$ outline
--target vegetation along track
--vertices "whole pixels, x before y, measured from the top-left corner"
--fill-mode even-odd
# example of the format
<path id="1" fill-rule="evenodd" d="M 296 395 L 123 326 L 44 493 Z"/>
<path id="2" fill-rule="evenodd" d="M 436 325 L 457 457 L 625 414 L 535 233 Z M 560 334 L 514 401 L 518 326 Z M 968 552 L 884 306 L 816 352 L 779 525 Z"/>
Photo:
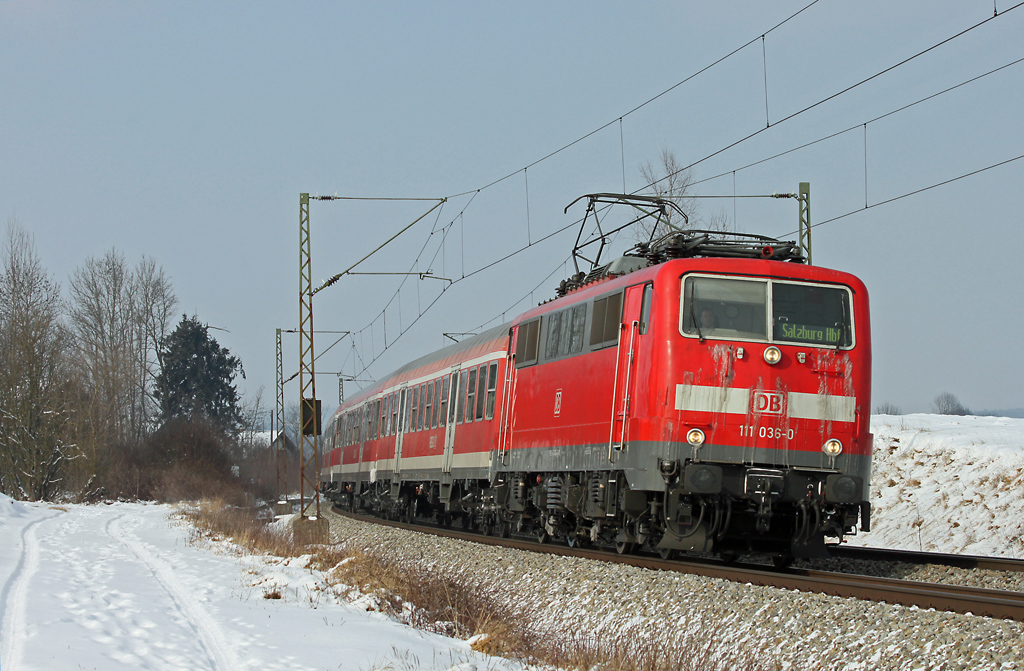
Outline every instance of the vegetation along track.
<path id="1" fill-rule="evenodd" d="M 940 583 L 912 581 L 801 568 L 774 569 L 759 565 L 727 564 L 717 560 L 689 557 L 678 560 L 667 560 L 639 555 L 621 555 L 610 549 L 569 547 L 516 538 L 499 538 L 463 530 L 397 522 L 349 512 L 334 506 L 331 512 L 359 521 L 370 522 L 416 532 L 529 551 L 628 564 L 636 567 L 685 573 L 723 579 L 735 582 L 899 604 L 1024 622 L 1024 592 L 989 589 Z M 921 556 L 917 553 L 908 553 L 912 558 L 903 556 L 897 561 L 914 562 L 935 561 L 936 555 Z M 1002 570 L 1021 570 L 1021 562 L 1010 561 L 1008 565 L 1016 568 Z M 894 560 L 892 554 L 885 554 L 885 560 Z"/>

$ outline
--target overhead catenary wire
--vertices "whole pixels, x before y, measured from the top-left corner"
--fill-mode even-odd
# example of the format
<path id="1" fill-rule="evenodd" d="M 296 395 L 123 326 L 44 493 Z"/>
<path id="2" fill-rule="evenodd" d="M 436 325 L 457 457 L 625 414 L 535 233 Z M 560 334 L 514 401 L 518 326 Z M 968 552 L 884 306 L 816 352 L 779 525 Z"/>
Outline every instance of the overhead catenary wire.
<path id="1" fill-rule="evenodd" d="M 772 123 L 768 117 L 767 76 L 766 60 L 763 61 L 766 103 L 766 127 L 737 140 L 681 169 L 678 173 L 687 170 L 750 139 L 766 130 L 798 116 L 842 95 L 907 63 L 985 24 L 998 16 L 997 11 L 993 16 L 968 27 L 953 35 L 835 93 L 815 102 Z M 623 177 L 624 181 L 624 144 L 622 128 L 622 119 L 654 101 L 756 41 L 762 38 L 763 58 L 765 58 L 764 36 L 776 29 L 815 4 L 816 0 L 769 30 L 657 95 L 635 107 L 624 115 L 582 136 L 522 168 L 525 177 L 528 169 L 582 141 L 617 121 L 620 123 L 620 144 L 622 149 Z M 480 192 L 505 180 L 517 173 L 518 170 L 474 190 L 466 191 L 447 197 L 452 198 L 472 194 L 472 198 L 457 216 L 460 223 L 460 234 L 462 238 L 462 276 L 453 283 L 472 277 L 509 259 L 538 244 L 542 243 L 575 226 L 579 221 L 574 222 L 558 229 L 552 233 L 533 242 L 529 229 L 529 208 L 527 203 L 528 244 L 466 274 L 465 267 L 465 225 L 464 214 L 473 201 Z M 756 165 L 842 134 L 857 127 L 876 121 L 964 85 L 1017 63 L 1024 59 L 1020 59 L 1001 67 L 914 102 L 858 125 L 755 162 L 733 170 L 735 192 L 735 172 Z M 408 325 L 410 329 L 437 301 L 451 285 L 449 285 L 424 308 L 420 308 L 418 317 Z M 670 176 L 666 176 L 636 191 L 644 191 Z M 1009 7 L 1003 14 L 1019 8 L 1024 2 Z M 391 344 L 395 343 L 408 329 L 403 329 Z M 370 364 L 377 360 L 383 352 L 375 356 Z M 697 184 L 715 177 L 693 182 Z M 735 199 L 734 201 L 734 220 L 735 218 Z M 526 186 L 528 192 L 528 180 Z"/>
<path id="2" fill-rule="evenodd" d="M 639 189 L 633 193 L 638 193 L 710 159 L 755 137 L 768 130 L 820 106 L 912 61 L 996 19 L 999 15 L 987 18 L 890 66 L 782 118 L 774 123 L 770 123 L 764 128 L 759 129 L 669 174 Z M 1022 6 L 1024 2 L 1020 2 L 1003 11 L 1003 15 Z"/>
<path id="3" fill-rule="evenodd" d="M 476 189 L 454 194 L 448 198 L 453 198 L 484 190 L 496 185 L 512 177 L 521 171 L 527 169 L 547 160 L 613 125 L 616 121 L 631 115 L 640 110 L 733 56 L 784 25 L 820 1 L 814 0 L 759 35 L 755 37 L 716 60 L 694 72 L 678 82 L 643 102 L 616 118 L 585 134 L 519 169 L 482 186 Z"/>
<path id="4" fill-rule="evenodd" d="M 920 188 L 874 203 L 816 223 L 809 226 L 813 228 L 822 226 L 877 207 L 889 204 L 960 180 L 1024 159 L 1024 153 L 1012 158 L 1001 161 L 973 171 Z M 784 237 L 795 234 L 799 231 L 792 231 L 780 237 Z"/>

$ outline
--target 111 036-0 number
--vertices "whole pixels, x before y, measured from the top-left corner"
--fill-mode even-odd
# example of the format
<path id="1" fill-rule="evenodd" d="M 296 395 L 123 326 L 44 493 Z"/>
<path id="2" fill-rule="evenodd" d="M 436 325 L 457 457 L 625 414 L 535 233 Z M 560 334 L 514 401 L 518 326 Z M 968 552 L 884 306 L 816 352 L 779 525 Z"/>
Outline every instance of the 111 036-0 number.
<path id="1" fill-rule="evenodd" d="M 742 425 L 739 427 L 740 437 L 754 437 L 774 439 L 780 439 L 785 438 L 789 440 L 793 439 L 795 435 L 795 429 L 783 429 L 772 427 L 748 425 Z"/>

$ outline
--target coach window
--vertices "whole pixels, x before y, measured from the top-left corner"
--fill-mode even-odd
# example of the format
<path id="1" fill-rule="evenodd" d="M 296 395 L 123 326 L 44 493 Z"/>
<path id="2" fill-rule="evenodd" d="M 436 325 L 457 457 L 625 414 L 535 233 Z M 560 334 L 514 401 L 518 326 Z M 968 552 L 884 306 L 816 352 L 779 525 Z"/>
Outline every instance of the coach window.
<path id="1" fill-rule="evenodd" d="M 420 416 L 416 418 L 416 423 L 415 430 L 419 431 L 423 429 L 423 416 L 429 412 L 427 409 L 427 385 L 421 383 L 420 388 Z"/>
<path id="2" fill-rule="evenodd" d="M 519 367 L 529 365 L 536 363 L 538 357 L 540 320 L 536 319 L 519 325 L 516 350 L 516 366 Z"/>
<path id="3" fill-rule="evenodd" d="M 398 422 L 398 418 L 396 416 L 398 413 L 398 391 L 392 391 L 390 396 L 388 396 L 387 407 L 387 413 L 390 418 L 387 424 L 387 435 L 394 435 L 395 426 Z"/>
<path id="4" fill-rule="evenodd" d="M 425 428 L 429 430 L 430 426 L 430 419 L 432 412 L 433 391 L 432 382 L 421 384 L 421 398 L 423 403 L 419 429 Z"/>
<path id="5" fill-rule="evenodd" d="M 443 427 L 446 425 L 449 388 L 449 375 L 444 375 L 442 379 L 441 395 L 439 403 L 439 426 Z"/>
<path id="6" fill-rule="evenodd" d="M 475 406 L 477 369 L 473 368 L 468 371 L 467 395 L 465 419 L 466 423 L 472 422 Z"/>
<path id="7" fill-rule="evenodd" d="M 413 402 L 410 406 L 409 417 L 409 429 L 410 433 L 416 430 L 416 422 L 420 417 L 420 387 L 413 387 Z"/>
<path id="8" fill-rule="evenodd" d="M 457 415 L 456 422 L 462 424 L 464 421 L 465 393 L 467 377 L 467 370 L 462 370 L 460 378 L 460 383 L 458 388 L 457 405 Z"/>
<path id="9" fill-rule="evenodd" d="M 431 423 L 431 428 L 437 428 L 438 424 L 438 419 L 441 397 L 441 379 L 439 378 L 433 382 L 434 390 L 434 402 Z"/>
<path id="10" fill-rule="evenodd" d="M 639 330 L 641 335 L 645 334 L 648 329 L 651 316 L 651 306 L 653 291 L 653 284 L 649 283 L 644 286 L 642 300 Z"/>
<path id="11" fill-rule="evenodd" d="M 475 416 L 477 421 L 484 419 L 484 409 L 486 396 L 487 382 L 487 365 L 483 364 L 479 368 L 476 407 L 476 412 Z"/>
<path id="12" fill-rule="evenodd" d="M 409 405 L 410 395 L 408 387 L 401 390 L 398 404 L 399 408 L 398 417 L 398 432 L 403 433 L 407 432 L 408 422 L 408 415 L 410 410 Z"/>
<path id="13" fill-rule="evenodd" d="M 496 394 L 497 362 L 493 362 L 489 364 L 486 403 L 486 419 L 491 420 L 494 415 L 495 398 Z"/>

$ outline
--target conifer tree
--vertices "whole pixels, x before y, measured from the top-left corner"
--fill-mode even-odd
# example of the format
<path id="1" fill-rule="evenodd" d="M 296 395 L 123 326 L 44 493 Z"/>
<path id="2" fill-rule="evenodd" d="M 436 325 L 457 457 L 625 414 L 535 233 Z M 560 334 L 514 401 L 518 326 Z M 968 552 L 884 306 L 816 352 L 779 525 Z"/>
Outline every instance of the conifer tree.
<path id="1" fill-rule="evenodd" d="M 161 349 L 162 369 L 157 377 L 155 394 L 160 404 L 163 424 L 175 419 L 192 421 L 206 419 L 232 435 L 243 425 L 238 393 L 233 381 L 238 373 L 245 377 L 241 361 L 209 335 L 209 327 L 199 321 L 197 316 L 184 316 L 173 332 L 164 339 Z"/>

